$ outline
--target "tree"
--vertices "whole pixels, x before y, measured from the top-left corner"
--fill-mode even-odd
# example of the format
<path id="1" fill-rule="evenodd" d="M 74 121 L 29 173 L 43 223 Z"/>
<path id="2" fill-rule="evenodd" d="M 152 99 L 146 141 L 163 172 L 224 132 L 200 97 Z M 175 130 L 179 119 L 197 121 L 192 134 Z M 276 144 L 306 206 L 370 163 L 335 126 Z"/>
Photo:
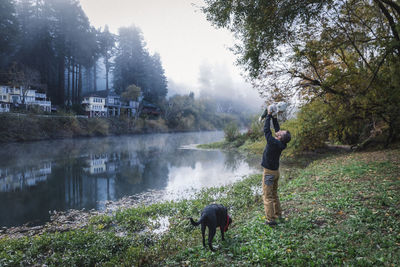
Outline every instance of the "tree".
<path id="1" fill-rule="evenodd" d="M 202 9 L 206 15 L 208 20 L 218 27 L 224 27 L 232 31 L 241 42 L 234 47 L 234 50 L 239 57 L 238 63 L 242 64 L 249 73 L 251 77 L 255 78 L 261 74 L 272 58 L 282 55 L 280 44 L 285 44 L 296 39 L 298 30 L 309 25 L 321 15 L 321 10 L 331 5 L 333 1 L 329 0 L 300 1 L 296 0 L 270 1 L 263 1 L 209 0 L 205 0 L 206 5 Z"/>
<path id="2" fill-rule="evenodd" d="M 167 86 L 167 80 L 165 76 L 165 72 L 162 66 L 160 55 L 156 52 L 154 55 L 150 57 L 149 62 L 149 78 L 148 76 L 149 82 L 149 87 L 150 89 L 148 93 L 149 98 L 153 99 L 154 102 L 159 102 L 166 97 L 167 93 L 168 93 Z"/>
<path id="3" fill-rule="evenodd" d="M 21 0 L 16 2 L 16 17 L 18 21 L 19 29 L 19 34 L 14 45 L 15 51 L 10 59 L 40 73 L 41 83 L 47 85 L 48 89 L 48 93 L 54 104 L 64 104 L 66 99 L 78 102 L 82 91 L 83 83 L 83 78 L 85 71 L 91 68 L 97 58 L 93 55 L 97 53 L 97 46 L 94 32 L 86 16 L 77 0 Z"/>
<path id="4" fill-rule="evenodd" d="M 144 66 L 145 56 L 146 52 L 144 48 L 144 42 L 141 30 L 138 28 L 133 26 L 131 27 L 123 27 L 119 29 L 118 41 L 118 52 L 115 59 L 114 80 L 114 84 L 116 91 L 120 93 L 131 84 L 134 84 L 144 90 L 145 85 L 144 82 L 145 71 Z"/>
<path id="5" fill-rule="evenodd" d="M 22 97 L 22 104 L 26 104 L 26 98 L 28 91 L 32 87 L 33 87 L 37 88 L 41 86 L 40 80 L 40 74 L 38 71 L 25 66 L 17 66 L 15 63 L 11 68 L 9 77 L 12 77 L 12 82 L 13 86 L 19 86 L 21 91 Z"/>
<path id="6" fill-rule="evenodd" d="M 253 82 L 270 97 L 273 90 L 286 94 L 295 90 L 300 95 L 303 102 L 322 101 L 328 108 L 325 117 L 331 130 L 337 133 L 332 137 L 347 143 L 363 142 L 360 129 L 367 128 L 371 125 L 379 125 L 375 121 L 383 121 L 387 130 L 387 144 L 394 140 L 400 129 L 399 114 L 400 86 L 399 81 L 400 57 L 399 27 L 400 7 L 396 1 L 386 0 L 356 0 L 308 1 L 286 0 L 277 2 L 265 1 L 236 1 L 206 0 L 206 6 L 202 9 L 216 26 L 229 28 L 241 42 L 234 48 L 239 56 L 238 62 L 244 66 Z M 352 121 L 346 114 L 354 114 Z"/>
<path id="7" fill-rule="evenodd" d="M 15 45 L 16 36 L 18 35 L 18 24 L 15 11 L 14 4 L 13 0 L 2 0 L 0 3 L 0 70 L 6 66 L 10 59 L 9 55 L 13 53 L 13 48 Z"/>
<path id="8" fill-rule="evenodd" d="M 126 88 L 126 89 L 121 95 L 122 99 L 126 101 L 137 101 L 139 97 L 141 92 L 141 88 L 138 87 L 134 85 L 131 85 Z"/>
<path id="9" fill-rule="evenodd" d="M 114 86 L 117 92 L 121 93 L 124 89 L 133 84 L 141 88 L 144 98 L 148 101 L 157 103 L 164 99 L 167 93 L 167 84 L 160 58 L 158 54 L 150 55 L 146 48 L 142 33 L 140 29 L 134 26 L 130 27 L 123 27 L 119 29 L 118 42 L 118 48 L 115 59 L 114 66 Z"/>
<path id="10" fill-rule="evenodd" d="M 113 34 L 109 32 L 108 25 L 106 25 L 104 29 L 99 35 L 99 39 L 100 53 L 103 58 L 105 67 L 106 75 L 106 90 L 109 91 L 109 73 L 111 68 L 111 64 L 110 60 L 112 56 L 113 56 L 115 52 L 116 38 Z"/>

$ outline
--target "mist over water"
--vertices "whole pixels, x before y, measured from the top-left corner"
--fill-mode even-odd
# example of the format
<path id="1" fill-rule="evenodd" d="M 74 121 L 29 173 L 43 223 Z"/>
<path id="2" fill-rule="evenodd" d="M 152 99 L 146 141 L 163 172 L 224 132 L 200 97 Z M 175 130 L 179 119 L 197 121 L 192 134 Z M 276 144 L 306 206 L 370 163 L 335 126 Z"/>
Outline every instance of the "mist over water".
<path id="1" fill-rule="evenodd" d="M 195 144 L 215 142 L 223 139 L 223 132 L 208 132 L 140 135 L 130 136 L 68 140 L 49 141 L 19 144 L 6 144 L 0 152 L 0 226 L 13 226 L 27 223 L 42 224 L 50 219 L 49 211 L 61 211 L 71 209 L 104 209 L 106 201 L 116 201 L 127 196 L 142 196 L 155 197 L 158 201 L 185 198 L 198 189 L 231 183 L 240 179 L 245 175 L 261 171 L 258 162 L 249 162 L 236 153 L 213 150 L 209 151 L 195 149 Z"/>

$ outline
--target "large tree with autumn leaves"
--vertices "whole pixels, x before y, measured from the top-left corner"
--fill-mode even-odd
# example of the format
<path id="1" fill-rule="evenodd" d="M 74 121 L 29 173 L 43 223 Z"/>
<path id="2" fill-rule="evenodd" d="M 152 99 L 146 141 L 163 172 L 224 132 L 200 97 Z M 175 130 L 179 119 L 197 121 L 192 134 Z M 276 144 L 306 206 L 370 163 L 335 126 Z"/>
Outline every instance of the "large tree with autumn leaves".
<path id="1" fill-rule="evenodd" d="M 297 0 L 268 1 L 248 0 L 236 1 L 232 0 L 205 0 L 206 5 L 202 8 L 208 18 L 215 26 L 229 28 L 239 41 L 233 49 L 238 56 L 238 63 L 242 65 L 250 78 L 265 97 L 280 99 L 291 99 L 295 93 L 303 104 L 297 118 L 305 125 L 308 123 L 317 127 L 304 127 L 299 130 L 299 136 L 324 140 L 329 139 L 362 146 L 379 136 L 384 137 L 386 145 L 394 142 L 400 131 L 400 5 L 398 1 L 388 0 L 317 0 L 313 1 Z M 311 144 L 303 148 L 313 148 Z"/>

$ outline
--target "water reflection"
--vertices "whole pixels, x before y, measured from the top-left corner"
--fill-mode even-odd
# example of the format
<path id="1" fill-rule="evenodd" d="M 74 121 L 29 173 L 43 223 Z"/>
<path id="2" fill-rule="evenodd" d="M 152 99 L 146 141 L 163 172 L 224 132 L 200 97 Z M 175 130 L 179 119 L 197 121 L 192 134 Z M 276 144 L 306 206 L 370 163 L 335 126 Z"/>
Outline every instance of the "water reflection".
<path id="1" fill-rule="evenodd" d="M 4 192 L 22 190 L 26 187 L 37 185 L 39 183 L 47 180 L 47 175 L 51 174 L 51 162 L 49 161 L 39 163 L 37 166 L 26 167 L 19 169 L 0 168 L 0 192 Z"/>
<path id="2" fill-rule="evenodd" d="M 259 171 L 258 162 L 251 164 L 235 153 L 226 153 L 219 151 L 207 151 L 181 148 L 190 144 L 207 143 L 223 139 L 223 132 L 206 132 L 199 133 L 159 134 L 116 137 L 42 142 L 27 144 L 7 144 L 0 152 L 0 226 L 20 225 L 28 222 L 39 224 L 49 220 L 49 211 L 55 210 L 80 209 L 103 209 L 105 201 L 155 191 L 162 192 L 161 196 L 166 199 L 184 198 L 186 190 L 230 183 L 247 174 Z"/>

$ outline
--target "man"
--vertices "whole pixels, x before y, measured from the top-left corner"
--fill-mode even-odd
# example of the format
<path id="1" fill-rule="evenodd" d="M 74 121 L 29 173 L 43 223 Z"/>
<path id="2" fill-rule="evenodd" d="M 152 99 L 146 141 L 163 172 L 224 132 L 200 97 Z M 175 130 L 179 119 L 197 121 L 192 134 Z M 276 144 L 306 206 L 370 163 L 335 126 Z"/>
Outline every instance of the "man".
<path id="1" fill-rule="evenodd" d="M 263 196 L 264 208 L 266 216 L 266 224 L 270 226 L 276 225 L 276 219 L 281 218 L 282 213 L 277 191 L 278 187 L 279 173 L 279 161 L 281 153 L 286 147 L 288 142 L 291 140 L 291 135 L 289 131 L 280 130 L 277 118 L 272 116 L 272 111 L 268 109 L 268 114 L 264 126 L 264 132 L 267 143 L 263 153 L 262 163 L 261 164 L 264 168 L 262 181 L 263 187 Z M 275 130 L 276 138 L 273 137 L 270 127 L 270 120 L 273 119 L 273 125 Z M 266 112 L 263 115 L 264 118 Z"/>

